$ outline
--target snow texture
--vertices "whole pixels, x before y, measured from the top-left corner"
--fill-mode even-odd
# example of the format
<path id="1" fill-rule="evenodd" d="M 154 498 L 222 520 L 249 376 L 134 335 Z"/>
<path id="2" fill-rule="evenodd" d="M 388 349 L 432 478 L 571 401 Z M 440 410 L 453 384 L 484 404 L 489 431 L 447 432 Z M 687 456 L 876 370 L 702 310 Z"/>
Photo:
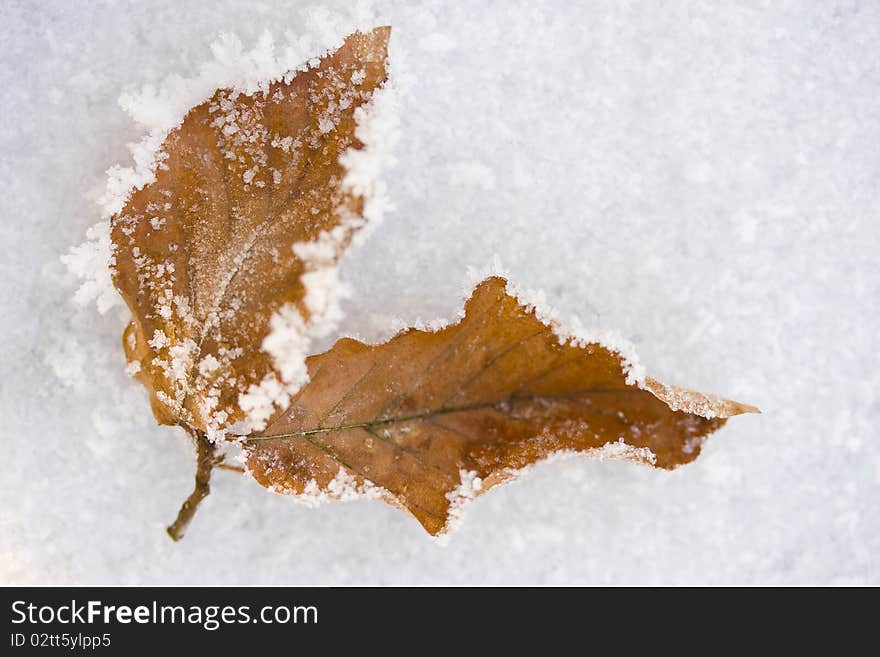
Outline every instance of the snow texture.
<path id="1" fill-rule="evenodd" d="M 0 57 L 3 244 L 0 408 L 8 463 L 0 477 L 0 583 L 130 584 L 655 583 L 880 584 L 880 400 L 880 370 L 875 365 L 880 330 L 880 150 L 880 71 L 870 56 L 880 41 L 880 7 L 859 2 L 717 3 L 682 2 L 635 6 L 614 2 L 380 3 L 375 7 L 335 1 L 298 14 L 281 1 L 192 3 L 159 0 L 149 3 L 5 3 L 0 13 L 4 50 Z M 264 29 L 272 28 L 277 44 L 331 44 L 360 22 L 394 25 L 391 47 L 399 111 L 396 175 L 386 178 L 386 220 L 343 263 L 338 276 L 351 290 L 339 331 L 377 341 L 421 317 L 454 317 L 468 268 L 482 268 L 497 255 L 522 287 L 542 291 L 564 325 L 616 331 L 637 349 L 645 369 L 658 379 L 756 404 L 765 414 L 738 418 L 709 440 L 697 462 L 670 473 L 615 460 L 561 459 L 535 467 L 529 476 L 477 498 L 447 549 L 436 549 L 415 521 L 387 505 L 369 500 L 311 510 L 222 470 L 183 543 L 172 544 L 162 531 L 191 487 L 193 454 L 181 430 L 154 425 L 144 390 L 126 374 L 120 339 L 125 314 L 105 294 L 104 315 L 72 302 L 79 284 L 60 260 L 101 218 L 108 165 L 148 161 L 150 142 L 128 151 L 145 133 L 116 103 L 122 91 L 135 98 L 145 83 L 160 91 L 169 75 L 197 79 L 219 33 L 237 31 L 243 53 L 265 44 Z M 74 252 L 72 268 L 90 271 L 104 237 L 96 231 L 97 250 Z M 134 117 L 161 131 L 179 114 Z M 256 57 L 248 70 L 221 69 L 244 80 L 268 62 Z M 102 296 L 98 281 L 79 298 Z M 167 96 L 188 106 L 194 98 Z"/>

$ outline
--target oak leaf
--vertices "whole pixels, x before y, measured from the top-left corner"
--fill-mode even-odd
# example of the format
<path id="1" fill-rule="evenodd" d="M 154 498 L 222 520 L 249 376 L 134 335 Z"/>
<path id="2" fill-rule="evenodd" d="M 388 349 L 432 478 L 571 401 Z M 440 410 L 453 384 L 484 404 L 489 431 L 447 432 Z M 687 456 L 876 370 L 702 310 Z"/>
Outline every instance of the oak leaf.
<path id="1" fill-rule="evenodd" d="M 265 431 L 246 440 L 247 469 L 258 482 L 275 491 L 315 501 L 370 493 L 410 511 L 430 534 L 441 534 L 460 513 L 463 503 L 514 476 L 519 471 L 558 452 L 595 452 L 626 457 L 669 469 L 696 459 L 705 437 L 722 426 L 730 416 L 757 411 L 755 407 L 662 384 L 652 379 L 634 380 L 624 356 L 600 344 L 566 336 L 555 322 L 546 323 L 508 291 L 506 280 L 493 276 L 480 284 L 466 303 L 462 320 L 436 332 L 408 328 L 385 343 L 373 346 L 348 338 L 339 340 L 328 352 L 308 358 L 309 381 L 294 398 L 288 410 L 274 419 Z"/>

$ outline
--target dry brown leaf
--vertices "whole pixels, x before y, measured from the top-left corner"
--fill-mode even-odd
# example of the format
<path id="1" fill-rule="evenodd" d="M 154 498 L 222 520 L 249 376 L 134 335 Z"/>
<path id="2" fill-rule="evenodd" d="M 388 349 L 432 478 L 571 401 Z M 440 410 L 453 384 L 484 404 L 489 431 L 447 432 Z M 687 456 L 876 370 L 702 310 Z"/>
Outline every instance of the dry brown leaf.
<path id="1" fill-rule="evenodd" d="M 137 377 L 150 391 L 153 411 L 161 424 L 179 424 L 199 434 L 246 419 L 238 397 L 276 373 L 270 355 L 260 349 L 274 312 L 286 304 L 294 304 L 306 322 L 310 317 L 302 277 L 308 265 L 292 246 L 313 241 L 333 230 L 331 263 L 356 229 L 364 200 L 342 186 L 345 171 L 339 157 L 348 149 L 362 146 L 355 136 L 355 112 L 386 79 L 385 63 L 390 28 L 351 35 L 339 50 L 321 59 L 319 65 L 271 83 L 253 96 L 222 88 L 211 99 L 190 110 L 179 127 L 170 132 L 162 148 L 155 182 L 133 192 L 123 209 L 111 219 L 115 283 L 133 313 L 124 337 L 125 350 Z"/>
<path id="2" fill-rule="evenodd" d="M 626 359 L 598 343 L 559 337 L 559 326 L 545 322 L 508 292 L 503 278 L 489 278 L 476 288 L 459 323 L 435 332 L 411 329 L 376 347 L 345 338 L 326 353 L 303 360 L 297 351 L 289 360 L 294 370 L 277 361 L 266 340 L 299 340 L 320 311 L 310 304 L 306 274 L 334 263 L 361 224 L 364 200 L 344 184 L 343 153 L 362 147 L 356 136 L 355 113 L 384 81 L 389 27 L 351 35 L 340 49 L 303 72 L 292 73 L 251 96 L 223 88 L 191 111 L 163 143 L 153 183 L 133 192 L 122 210 L 111 219 L 115 283 L 133 313 L 123 338 L 131 370 L 147 388 L 159 423 L 182 425 L 194 438 L 199 452 L 195 487 L 168 533 L 180 539 L 199 502 L 208 494 L 211 471 L 222 464 L 211 441 L 233 425 L 244 431 L 268 427 L 243 441 L 249 471 L 262 485 L 312 501 L 370 494 L 409 510 L 431 534 L 442 533 L 459 514 L 464 502 L 554 453 L 597 451 L 671 468 L 696 458 L 704 437 L 724 424 L 726 417 L 757 409 L 645 379 L 641 388 L 628 379 Z M 247 405 L 249 399 L 263 400 L 259 411 Z"/>
<path id="3" fill-rule="evenodd" d="M 259 483 L 278 492 L 295 494 L 313 501 L 371 493 L 409 510 L 431 534 L 440 534 L 459 513 L 463 502 L 512 477 L 518 471 L 557 452 L 602 450 L 604 454 L 631 458 L 669 469 L 696 459 L 704 437 L 721 427 L 729 416 L 758 411 L 743 404 L 667 386 L 648 378 L 645 389 L 627 383 L 627 364 L 620 355 L 599 344 L 559 338 L 559 326 L 544 323 L 508 292 L 505 280 L 494 276 L 479 284 L 466 304 L 463 320 L 436 332 L 408 329 L 383 344 L 372 346 L 344 338 L 327 352 L 307 359 L 310 382 L 295 396 L 289 409 L 245 443 L 248 469 Z"/>
<path id="4" fill-rule="evenodd" d="M 303 275 L 315 267 L 331 267 L 362 223 L 363 198 L 344 185 L 343 153 L 363 146 L 357 138 L 355 113 L 386 79 L 385 64 L 390 27 L 351 35 L 337 51 L 324 57 L 306 70 L 290 73 L 250 95 L 227 89 L 218 89 L 209 100 L 189 110 L 179 127 L 169 132 L 157 159 L 154 182 L 134 191 L 121 211 L 111 218 L 114 283 L 130 307 L 132 318 L 123 339 L 131 373 L 150 391 L 152 410 L 160 423 L 182 425 L 196 440 L 199 455 L 195 490 L 168 531 L 175 539 L 181 537 L 198 502 L 206 495 L 215 452 L 206 435 L 253 417 L 244 406 L 248 391 L 274 391 L 269 403 L 284 403 L 286 391 L 302 383 L 260 347 L 278 310 L 286 307 L 303 328 L 313 316 Z M 307 260 L 294 246 L 312 245 L 320 261 Z"/>

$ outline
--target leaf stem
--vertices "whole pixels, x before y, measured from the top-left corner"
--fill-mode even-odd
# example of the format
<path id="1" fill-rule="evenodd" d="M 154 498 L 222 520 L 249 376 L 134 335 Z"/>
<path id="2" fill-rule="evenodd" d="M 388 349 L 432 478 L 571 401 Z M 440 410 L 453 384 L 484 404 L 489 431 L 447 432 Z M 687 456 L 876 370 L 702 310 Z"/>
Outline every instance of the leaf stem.
<path id="1" fill-rule="evenodd" d="M 245 470 L 243 467 L 231 465 L 223 463 L 218 462 L 215 467 L 218 469 L 234 472 L 241 474 L 245 474 Z"/>
<path id="2" fill-rule="evenodd" d="M 201 501 L 210 494 L 210 479 L 212 471 L 216 463 L 214 456 L 215 446 L 209 441 L 204 433 L 187 427 L 197 449 L 197 463 L 195 477 L 195 485 L 193 491 L 183 503 L 174 522 L 167 527 L 166 531 L 173 541 L 179 541 L 184 535 L 188 526 L 193 518 Z"/>

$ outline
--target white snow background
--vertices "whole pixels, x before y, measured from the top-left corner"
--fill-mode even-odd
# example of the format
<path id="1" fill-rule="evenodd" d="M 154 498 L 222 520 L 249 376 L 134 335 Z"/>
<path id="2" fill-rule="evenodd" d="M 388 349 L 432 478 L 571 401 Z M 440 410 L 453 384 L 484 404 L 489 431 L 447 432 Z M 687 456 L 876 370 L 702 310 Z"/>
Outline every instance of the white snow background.
<path id="1" fill-rule="evenodd" d="M 192 486 L 193 452 L 180 432 L 154 424 L 144 389 L 125 374 L 121 344 L 122 316 L 72 304 L 77 283 L 58 260 L 101 217 L 97 203 L 110 165 L 131 163 L 126 145 L 142 133 L 117 104 L 118 95 L 175 74 L 195 76 L 220 31 L 234 31 L 249 48 L 268 27 L 278 39 L 341 20 L 348 2 L 328 3 L 315 14 L 291 2 L 28 2 L 5 0 L 0 7 L 0 237 L 3 249 L 0 429 L 5 459 L 0 470 L 0 583 L 111 584 L 570 584 L 797 583 L 880 584 L 880 421 L 878 353 L 880 278 L 880 4 L 873 2 L 537 2 L 379 3 L 376 22 L 394 25 L 391 51 L 400 90 L 399 164 L 386 183 L 397 209 L 343 263 L 342 278 L 353 290 L 342 329 L 372 340 L 387 336 L 393 323 L 454 316 L 470 267 L 483 268 L 497 256 L 520 286 L 541 289 L 561 315 L 629 338 L 653 377 L 758 405 L 765 414 L 735 418 L 709 441 L 700 460 L 671 473 L 623 462 L 567 459 L 537 467 L 529 476 L 476 500 L 448 547 L 439 547 L 405 514 L 374 500 L 306 509 L 230 472 L 216 472 L 212 491 L 182 543 L 171 543 L 163 530 Z"/>

